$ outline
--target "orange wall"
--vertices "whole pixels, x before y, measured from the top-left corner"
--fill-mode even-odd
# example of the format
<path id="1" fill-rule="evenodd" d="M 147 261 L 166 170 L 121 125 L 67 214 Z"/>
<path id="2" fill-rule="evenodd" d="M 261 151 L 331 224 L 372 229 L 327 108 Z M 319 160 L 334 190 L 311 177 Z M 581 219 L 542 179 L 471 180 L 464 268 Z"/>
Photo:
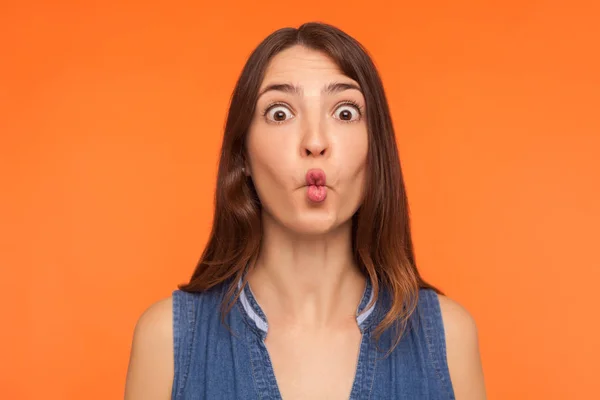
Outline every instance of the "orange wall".
<path id="1" fill-rule="evenodd" d="M 250 50 L 273 29 L 319 19 L 337 25 L 365 44 L 381 71 L 393 112 L 412 210 L 417 256 L 423 274 L 471 311 L 479 326 L 483 362 L 490 399 L 589 399 L 596 393 L 600 333 L 597 290 L 600 262 L 597 245 L 600 222 L 600 80 L 598 8 L 575 1 L 449 2 L 339 2 L 250 2 L 179 5 L 166 1 L 123 5 L 123 1 L 109 0 L 91 5 L 23 1 L 0 5 L 0 281 L 2 328 L 0 332 L 0 397 L 8 399 L 114 399 L 122 397 L 132 331 L 138 315 L 152 302 L 167 295 L 192 272 L 209 232 L 217 158 L 228 100 L 235 81 Z"/>

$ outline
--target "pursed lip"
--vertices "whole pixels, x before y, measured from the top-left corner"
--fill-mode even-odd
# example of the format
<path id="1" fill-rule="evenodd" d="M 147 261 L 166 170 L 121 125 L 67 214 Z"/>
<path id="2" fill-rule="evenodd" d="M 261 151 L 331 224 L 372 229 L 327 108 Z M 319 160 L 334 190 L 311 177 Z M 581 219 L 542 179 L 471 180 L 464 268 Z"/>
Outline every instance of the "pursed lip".
<path id="1" fill-rule="evenodd" d="M 305 179 L 305 184 L 308 185 L 326 186 L 327 182 L 326 175 L 325 171 L 321 168 L 311 168 L 306 172 Z"/>
<path id="2" fill-rule="evenodd" d="M 297 189 L 305 188 L 303 187 L 317 186 L 317 185 L 313 185 L 305 184 L 301 186 Z M 327 185 L 318 185 L 320 187 L 325 187 L 329 189 L 330 189 L 334 190 L 333 189 L 331 186 Z"/>

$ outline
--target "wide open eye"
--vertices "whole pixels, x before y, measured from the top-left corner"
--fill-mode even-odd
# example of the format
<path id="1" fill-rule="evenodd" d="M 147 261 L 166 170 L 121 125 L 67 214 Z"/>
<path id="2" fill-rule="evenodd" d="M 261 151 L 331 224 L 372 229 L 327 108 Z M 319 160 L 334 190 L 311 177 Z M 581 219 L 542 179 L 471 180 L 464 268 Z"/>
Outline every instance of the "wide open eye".
<path id="1" fill-rule="evenodd" d="M 282 104 L 274 104 L 268 108 L 265 112 L 265 116 L 269 122 L 282 123 L 289 119 L 294 117 L 293 113 L 290 111 L 288 107 Z"/>
<path id="2" fill-rule="evenodd" d="M 339 106 L 334 113 L 335 118 L 339 119 L 344 122 L 355 122 L 359 121 L 362 115 L 360 107 L 356 104 L 347 102 Z"/>

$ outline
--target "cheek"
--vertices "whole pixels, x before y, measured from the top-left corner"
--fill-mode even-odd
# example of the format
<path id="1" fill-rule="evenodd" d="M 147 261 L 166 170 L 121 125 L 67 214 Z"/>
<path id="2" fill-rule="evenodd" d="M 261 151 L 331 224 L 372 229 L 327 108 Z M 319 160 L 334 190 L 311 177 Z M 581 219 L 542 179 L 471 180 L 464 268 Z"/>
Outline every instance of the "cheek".
<path id="1" fill-rule="evenodd" d="M 341 154 L 342 159 L 340 164 L 342 168 L 341 174 L 344 175 L 343 180 L 345 181 L 344 188 L 339 188 L 345 193 L 341 195 L 347 199 L 347 206 L 352 208 L 351 212 L 354 212 L 356 207 L 362 203 L 367 176 L 368 137 L 367 132 L 353 135 L 351 140 L 347 140 L 343 142 Z"/>
<path id="2" fill-rule="evenodd" d="M 290 152 L 293 144 L 289 142 L 292 136 L 284 134 L 284 132 L 268 132 L 268 130 L 257 130 L 249 133 L 247 140 L 248 155 L 252 174 L 256 185 L 270 185 L 270 183 L 275 183 L 279 185 L 284 184 L 286 173 L 293 169 L 290 165 L 294 158 Z"/>
<path id="3" fill-rule="evenodd" d="M 350 139 L 346 139 L 339 144 L 343 147 L 341 154 L 343 158 L 343 165 L 347 166 L 349 174 L 359 174 L 366 166 L 368 150 L 368 136 L 366 132 L 361 132 L 360 134 L 352 135 Z"/>

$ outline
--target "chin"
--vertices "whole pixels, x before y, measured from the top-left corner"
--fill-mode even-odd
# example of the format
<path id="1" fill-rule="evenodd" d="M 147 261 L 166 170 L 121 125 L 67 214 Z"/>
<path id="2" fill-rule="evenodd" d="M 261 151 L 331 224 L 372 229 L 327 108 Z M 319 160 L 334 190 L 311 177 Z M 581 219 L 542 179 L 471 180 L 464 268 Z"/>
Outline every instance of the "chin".
<path id="1" fill-rule="evenodd" d="M 312 235 L 317 235 L 324 234 L 333 230 L 337 228 L 338 225 L 336 220 L 332 218 L 327 218 L 323 216 L 316 216 L 312 218 L 308 217 L 301 220 L 297 220 L 289 225 L 289 229 L 299 234 Z"/>

